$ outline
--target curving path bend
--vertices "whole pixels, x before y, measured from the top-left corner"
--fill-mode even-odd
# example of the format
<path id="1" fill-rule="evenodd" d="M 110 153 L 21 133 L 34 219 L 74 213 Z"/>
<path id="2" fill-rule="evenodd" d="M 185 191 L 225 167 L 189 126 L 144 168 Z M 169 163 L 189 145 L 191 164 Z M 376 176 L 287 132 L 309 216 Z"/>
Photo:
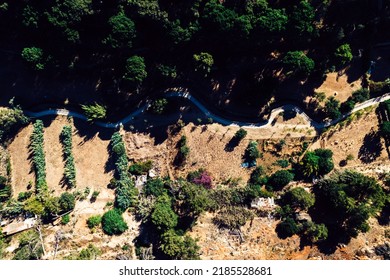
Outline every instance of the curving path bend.
<path id="1" fill-rule="evenodd" d="M 339 118 L 329 122 L 319 123 L 313 120 L 300 108 L 294 105 L 289 104 L 273 109 L 267 121 L 256 123 L 233 121 L 219 116 L 212 113 L 194 97 L 190 93 L 181 91 L 166 92 L 165 97 L 174 97 L 187 99 L 192 103 L 209 118 L 213 118 L 213 121 L 227 126 L 237 126 L 251 128 L 265 128 L 270 127 L 277 116 L 281 113 L 287 111 L 294 111 L 304 119 L 307 121 L 308 125 L 297 125 L 307 128 L 323 129 L 341 121 L 350 115 L 358 111 L 390 99 L 390 93 L 387 93 L 379 97 L 373 98 L 359 104 L 357 104 L 353 110 L 343 115 Z M 82 114 L 64 109 L 49 109 L 38 112 L 26 111 L 23 112 L 29 117 L 38 118 L 51 115 L 71 116 L 72 117 L 87 121 L 87 117 Z M 101 127 L 108 128 L 117 128 L 130 122 L 137 116 L 145 112 L 151 104 L 149 102 L 136 110 L 117 122 L 113 123 L 97 121 L 94 124 Z M 284 126 L 288 126 L 286 123 Z"/>

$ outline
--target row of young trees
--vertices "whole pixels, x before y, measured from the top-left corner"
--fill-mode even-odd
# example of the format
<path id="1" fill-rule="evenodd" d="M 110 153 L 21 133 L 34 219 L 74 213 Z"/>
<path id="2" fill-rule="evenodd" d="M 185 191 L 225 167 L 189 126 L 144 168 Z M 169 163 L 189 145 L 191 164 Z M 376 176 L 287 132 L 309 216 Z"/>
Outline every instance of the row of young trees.
<path id="1" fill-rule="evenodd" d="M 32 155 L 32 161 L 36 179 L 36 191 L 37 195 L 42 195 L 47 191 L 46 172 L 45 154 L 44 149 L 44 126 L 42 120 L 36 120 L 33 126 L 33 131 L 30 138 L 30 148 Z"/>
<path id="2" fill-rule="evenodd" d="M 69 188 L 75 188 L 76 186 L 76 170 L 75 166 L 73 153 L 72 148 L 72 127 L 69 125 L 65 125 L 67 126 L 64 126 L 61 132 L 60 136 L 63 147 L 63 155 L 65 160 L 65 164 L 64 177 Z"/>

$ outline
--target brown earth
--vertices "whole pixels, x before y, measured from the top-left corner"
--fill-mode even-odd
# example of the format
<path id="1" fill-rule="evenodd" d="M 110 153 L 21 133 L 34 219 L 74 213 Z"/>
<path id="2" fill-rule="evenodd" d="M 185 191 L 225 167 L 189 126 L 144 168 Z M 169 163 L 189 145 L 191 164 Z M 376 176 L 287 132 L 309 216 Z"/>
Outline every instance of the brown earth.
<path id="1" fill-rule="evenodd" d="M 324 92 L 327 98 L 333 96 L 338 100 L 342 102 L 346 101 L 351 95 L 353 91 L 360 89 L 361 87 L 362 78 L 360 77 L 355 80 L 351 81 L 347 74 L 345 74 L 346 69 L 345 69 L 339 73 L 337 72 L 327 73 L 325 81 L 321 85 L 321 86 L 315 89 L 315 92 Z"/>
<path id="2" fill-rule="evenodd" d="M 361 116 L 355 114 L 352 118 L 353 119 L 349 125 L 344 122 L 344 125 L 339 124 L 329 129 L 328 131 L 321 135 L 320 139 L 313 144 L 311 149 L 322 148 L 327 148 L 333 150 L 333 158 L 336 168 L 354 168 L 361 165 L 365 165 L 368 167 L 375 163 L 379 163 L 383 166 L 389 166 L 389 155 L 387 154 L 384 141 L 378 132 L 379 126 L 378 119 L 375 111 L 377 107 L 370 107 L 365 110 Z M 346 159 L 348 155 L 352 155 L 353 159 L 348 161 L 346 166 L 339 166 L 342 161 Z"/>
<path id="3" fill-rule="evenodd" d="M 247 128 L 248 134 L 232 151 L 224 150 L 239 127 L 225 127 L 217 124 L 196 126 L 190 122 L 178 133 L 169 137 L 157 145 L 155 139 L 148 134 L 135 133 L 130 131 L 122 131 L 125 141 L 129 159 L 136 161 L 151 159 L 160 176 L 185 177 L 189 171 L 205 168 L 211 173 L 216 184 L 220 184 L 230 178 L 245 184 L 252 170 L 241 168 L 242 156 L 249 141 L 253 140 L 259 142 L 259 148 L 263 153 L 263 158 L 258 160 L 258 164 L 267 167 L 267 172 L 271 173 L 278 169 L 273 163 L 278 159 L 287 159 L 301 148 L 303 141 L 309 141 L 316 135 L 311 135 L 307 130 L 299 131 L 289 128 L 284 131 L 274 127 L 263 129 Z M 89 196 L 85 200 L 77 202 L 75 210 L 71 214 L 69 224 L 49 226 L 44 232 L 45 248 L 48 253 L 46 258 L 53 259 L 55 248 L 55 235 L 60 233 L 63 238 L 59 243 L 56 259 L 72 256 L 91 243 L 102 250 L 101 259 L 113 259 L 120 255 L 125 255 L 129 258 L 134 258 L 134 239 L 139 233 L 139 224 L 130 213 L 125 213 L 124 217 L 130 229 L 120 236 L 107 236 L 99 229 L 92 231 L 86 226 L 86 221 L 90 216 L 104 213 L 111 207 L 107 204 L 114 202 L 114 191 L 106 187 L 113 176 L 108 150 L 110 132 L 101 131 L 86 125 L 75 123 L 73 139 L 74 152 L 77 171 L 77 189 L 83 192 L 86 187 L 90 188 Z M 299 238 L 295 236 L 282 240 L 276 236 L 275 227 L 278 222 L 272 217 L 257 217 L 241 229 L 244 239 L 242 243 L 237 236 L 225 230 L 218 229 L 212 222 L 213 214 L 207 213 L 200 218 L 190 234 L 199 238 L 199 244 L 202 249 L 201 259 L 357 259 L 358 251 L 365 246 L 369 248 L 384 240 L 383 234 L 385 227 L 379 226 L 375 221 L 371 221 L 372 229 L 369 233 L 360 235 L 345 248 L 341 248 L 331 255 L 323 255 L 316 247 L 299 249 Z M 382 149 L 380 155 L 376 157 L 374 163 L 362 164 L 359 153 L 364 137 L 372 131 L 377 131 L 378 122 L 373 109 L 343 129 L 330 130 L 310 148 L 327 147 L 333 150 L 336 165 L 350 153 L 356 160 L 348 162 L 347 167 L 357 164 L 367 170 L 381 160 L 381 166 L 385 165 L 389 166 L 386 152 Z M 63 169 L 62 148 L 58 138 L 62 127 L 69 122 L 66 117 L 57 117 L 52 122 L 48 121 L 45 131 L 45 144 L 48 185 L 57 195 L 64 191 L 61 181 Z M 29 125 L 20 131 L 9 147 L 13 169 L 12 182 L 15 192 L 25 191 L 29 181 L 35 179 L 30 170 L 28 147 L 32 127 Z M 173 165 L 177 150 L 177 143 L 182 135 L 186 135 L 191 154 L 183 167 Z M 90 196 L 95 189 L 100 192 L 96 202 L 90 202 Z M 286 141 L 281 151 L 277 148 L 282 138 Z M 129 245 L 131 250 L 124 250 L 124 245 Z M 289 124 L 296 124 L 299 120 L 294 120 Z M 276 125 L 280 124 L 280 118 Z"/>

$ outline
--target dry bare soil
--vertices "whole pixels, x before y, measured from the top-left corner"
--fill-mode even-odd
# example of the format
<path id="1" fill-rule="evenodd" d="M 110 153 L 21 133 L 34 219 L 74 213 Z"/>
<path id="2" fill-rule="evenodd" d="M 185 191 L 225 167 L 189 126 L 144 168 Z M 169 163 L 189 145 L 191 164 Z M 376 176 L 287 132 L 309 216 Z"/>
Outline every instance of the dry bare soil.
<path id="1" fill-rule="evenodd" d="M 182 128 L 177 134 L 169 134 L 166 140 L 158 144 L 149 134 L 142 134 L 129 131 L 122 131 L 125 141 L 129 159 L 136 161 L 151 159 L 160 176 L 168 176 L 172 178 L 185 177 L 189 171 L 205 168 L 211 173 L 216 185 L 230 179 L 245 185 L 252 170 L 241 168 L 242 156 L 249 141 L 257 141 L 264 156 L 257 163 L 267 167 L 269 174 L 278 168 L 272 164 L 278 159 L 284 158 L 288 159 L 291 153 L 300 149 L 303 141 L 310 141 L 315 135 L 308 131 L 281 130 L 276 128 L 264 129 L 248 129 L 248 135 L 239 145 L 232 150 L 225 149 L 238 127 L 225 127 L 217 124 L 196 126 L 191 123 Z M 44 231 L 45 246 L 48 259 L 59 259 L 76 254 L 91 243 L 102 250 L 101 259 L 114 259 L 120 255 L 129 258 L 135 258 L 134 239 L 139 235 L 139 224 L 131 214 L 125 213 L 124 217 L 130 228 L 121 236 L 107 236 L 99 229 L 92 231 L 86 226 L 86 220 L 93 215 L 102 214 L 110 208 L 110 203 L 114 201 L 114 192 L 106 187 L 113 175 L 108 149 L 111 132 L 96 130 L 92 127 L 75 123 L 73 138 L 74 153 L 77 172 L 77 189 L 83 192 L 87 186 L 91 190 L 89 196 L 82 201 L 78 201 L 67 225 L 53 224 Z M 343 259 L 366 258 L 362 250 L 369 249 L 385 240 L 384 231 L 390 227 L 380 226 L 374 219 L 370 221 L 372 229 L 368 234 L 361 234 L 346 247 L 340 248 L 332 255 L 324 255 L 315 247 L 300 248 L 299 238 L 295 236 L 282 240 L 276 236 L 275 227 L 278 222 L 272 215 L 265 217 L 258 216 L 242 228 L 242 241 L 235 233 L 219 229 L 212 223 L 213 214 L 207 213 L 200 217 L 190 234 L 199 240 L 203 259 Z M 390 166 L 384 144 L 380 138 L 377 143 L 381 148 L 379 153 L 372 155 L 374 149 L 365 151 L 363 143 L 373 138 L 378 129 L 378 122 L 373 109 L 344 128 L 330 130 L 312 145 L 311 149 L 320 147 L 329 148 L 334 151 L 334 161 L 338 168 L 355 168 L 372 175 L 378 174 L 377 165 L 383 170 L 388 170 Z M 64 117 L 58 117 L 53 120 L 45 120 L 45 143 L 47 178 L 49 188 L 57 195 L 66 190 L 61 182 L 63 170 L 62 148 L 59 139 L 62 127 L 72 121 Z M 12 183 L 15 197 L 20 191 L 25 191 L 29 182 L 34 180 L 30 162 L 28 144 L 32 129 L 31 124 L 21 130 L 9 146 L 12 166 Z M 184 165 L 179 167 L 174 164 L 177 151 L 177 143 L 182 135 L 186 135 L 191 154 Z M 337 166 L 349 153 L 355 158 L 343 167 Z M 92 203 L 89 199 L 93 190 L 101 191 L 97 201 Z M 280 152 L 276 147 L 282 138 L 286 143 Z M 55 255 L 56 237 L 59 233 L 62 237 Z M 276 125 L 282 123 L 280 118 Z"/>

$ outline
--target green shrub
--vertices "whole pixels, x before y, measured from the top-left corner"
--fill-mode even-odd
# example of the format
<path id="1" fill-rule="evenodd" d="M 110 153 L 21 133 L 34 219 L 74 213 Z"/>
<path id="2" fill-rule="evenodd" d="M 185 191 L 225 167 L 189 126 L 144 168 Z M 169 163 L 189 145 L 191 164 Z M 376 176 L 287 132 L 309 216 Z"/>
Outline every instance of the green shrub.
<path id="1" fill-rule="evenodd" d="M 45 63 L 43 55 L 43 50 L 40 48 L 34 47 L 30 47 L 28 48 L 24 48 L 22 51 L 21 55 L 24 60 L 28 63 L 29 63 L 32 68 L 36 70 L 43 70 L 45 67 Z"/>
<path id="2" fill-rule="evenodd" d="M 225 208 L 221 210 L 213 220 L 213 222 L 217 225 L 221 227 L 225 227 L 231 229 L 237 229 L 244 225 L 245 225 L 246 222 L 254 217 L 254 214 L 249 210 L 243 207 L 239 207 L 234 206 L 226 208 Z"/>
<path id="3" fill-rule="evenodd" d="M 169 195 L 163 195 L 159 197 L 158 196 L 154 209 L 152 213 L 151 218 L 152 223 L 156 226 L 156 228 L 162 231 L 165 231 L 176 227 L 178 222 L 178 217 L 176 213 L 172 210 L 171 203 L 171 199 L 167 196 Z"/>
<path id="4" fill-rule="evenodd" d="M 347 63 L 351 61 L 353 57 L 351 49 L 349 44 L 343 44 L 337 48 L 335 53 L 335 57 L 340 60 L 342 64 L 343 64 Z"/>
<path id="5" fill-rule="evenodd" d="M 68 224 L 70 220 L 70 218 L 69 214 L 67 214 L 61 217 L 61 223 L 64 225 Z"/>
<path id="6" fill-rule="evenodd" d="M 18 124 L 26 124 L 28 120 L 28 118 L 23 114 L 23 110 L 18 106 L 16 106 L 12 108 L 0 108 L 0 139 L 1 141 L 3 137 L 7 136 L 10 131 Z"/>
<path id="7" fill-rule="evenodd" d="M 277 165 L 283 168 L 287 168 L 289 165 L 289 161 L 284 159 L 279 159 L 281 160 L 278 160 L 274 163 Z"/>
<path id="8" fill-rule="evenodd" d="M 178 143 L 179 149 L 178 156 L 181 161 L 185 161 L 188 157 L 190 152 L 190 148 L 187 145 L 187 139 L 185 135 L 183 135 L 179 141 Z"/>
<path id="9" fill-rule="evenodd" d="M 247 163 L 248 162 L 253 162 L 257 159 L 261 157 L 262 157 L 262 152 L 261 154 L 257 147 L 258 145 L 259 144 L 255 141 L 251 141 L 248 145 L 245 151 L 244 157 Z"/>
<path id="10" fill-rule="evenodd" d="M 280 190 L 290 182 L 293 180 L 294 176 L 294 174 L 286 170 L 279 170 L 270 176 L 269 181 L 268 183 L 272 186 L 274 190 Z"/>
<path id="11" fill-rule="evenodd" d="M 66 192 L 65 192 L 61 194 L 59 201 L 60 208 L 63 213 L 66 212 L 73 210 L 75 206 L 75 198 L 73 194 Z"/>
<path id="12" fill-rule="evenodd" d="M 18 195 L 18 196 L 17 200 L 20 201 L 24 201 L 31 197 L 32 196 L 32 192 L 30 191 L 26 191 L 28 192 L 20 192 Z"/>
<path id="13" fill-rule="evenodd" d="M 142 175 L 147 174 L 152 167 L 153 166 L 153 162 L 149 160 L 148 161 L 133 163 L 129 168 L 129 172 L 134 175 Z"/>
<path id="14" fill-rule="evenodd" d="M 238 141 L 240 141 L 244 138 L 246 137 L 247 133 L 247 131 L 245 129 L 241 128 L 238 130 L 237 130 L 234 136 Z"/>
<path id="15" fill-rule="evenodd" d="M 105 213 L 102 218 L 102 227 L 104 232 L 109 235 L 117 235 L 121 234 L 126 231 L 128 227 L 121 214 L 118 210 L 114 209 L 112 209 Z"/>
<path id="16" fill-rule="evenodd" d="M 152 195 L 156 197 L 158 197 L 162 195 L 167 193 L 167 189 L 164 188 L 164 181 L 160 178 L 152 178 L 154 179 L 149 179 L 144 186 L 144 194 L 147 196 Z"/>
<path id="17" fill-rule="evenodd" d="M 95 102 L 94 104 L 86 105 L 81 105 L 81 107 L 88 120 L 88 121 L 92 122 L 96 120 L 104 119 L 106 116 L 106 107 Z"/>
<path id="18" fill-rule="evenodd" d="M 167 99 L 163 98 L 162 99 L 158 99 L 156 100 L 152 103 L 150 108 L 153 113 L 156 114 L 161 115 L 165 110 L 168 103 Z"/>
<path id="19" fill-rule="evenodd" d="M 89 244 L 87 248 L 81 250 L 77 258 L 77 260 L 95 260 L 97 256 L 99 256 L 101 253 L 101 251 L 96 247 L 91 244 Z"/>
<path id="20" fill-rule="evenodd" d="M 91 202 L 97 201 L 96 200 L 100 193 L 99 191 L 94 191 L 92 194 L 91 198 Z"/>
<path id="21" fill-rule="evenodd" d="M 92 229 L 98 226 L 98 224 L 99 226 L 102 220 L 102 217 L 99 215 L 94 215 L 96 216 L 92 216 L 87 219 L 87 224 L 90 229 Z"/>

